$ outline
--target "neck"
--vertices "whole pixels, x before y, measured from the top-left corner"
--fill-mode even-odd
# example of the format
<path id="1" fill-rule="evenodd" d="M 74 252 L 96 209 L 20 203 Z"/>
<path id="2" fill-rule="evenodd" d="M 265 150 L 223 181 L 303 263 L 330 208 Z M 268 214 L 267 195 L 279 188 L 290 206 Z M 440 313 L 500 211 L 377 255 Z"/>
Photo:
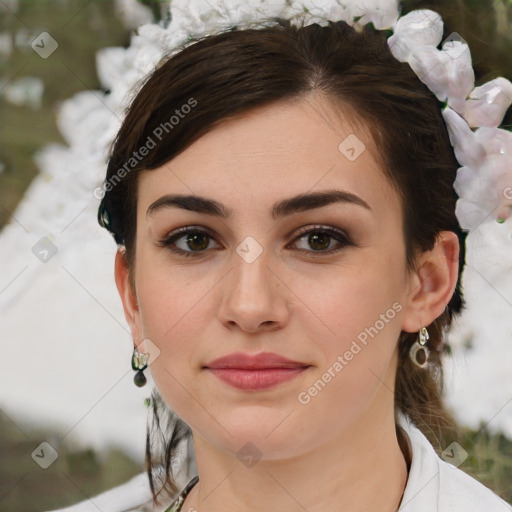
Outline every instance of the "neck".
<path id="1" fill-rule="evenodd" d="M 366 411 L 350 429 L 312 451 L 290 459 L 268 460 L 262 459 L 253 466 L 247 468 L 242 465 L 235 455 L 222 451 L 194 433 L 194 444 L 198 471 L 200 479 L 185 500 L 182 510 L 197 510 L 201 512 L 245 512 L 257 510 L 273 511 L 322 512 L 352 510 L 360 512 L 375 511 L 376 507 L 382 512 L 397 512 L 408 477 L 408 460 L 400 448 L 392 405 L 376 417 L 374 409 Z M 376 397 L 377 402 L 384 399 L 389 390 L 383 387 Z"/>

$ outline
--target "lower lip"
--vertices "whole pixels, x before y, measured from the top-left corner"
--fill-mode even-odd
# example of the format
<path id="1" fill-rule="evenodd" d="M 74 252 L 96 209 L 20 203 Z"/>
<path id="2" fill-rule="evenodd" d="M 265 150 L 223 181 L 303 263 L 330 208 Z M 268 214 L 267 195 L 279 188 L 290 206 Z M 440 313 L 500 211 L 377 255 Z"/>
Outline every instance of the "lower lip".
<path id="1" fill-rule="evenodd" d="M 254 370 L 248 370 L 228 368 L 206 368 L 217 377 L 228 384 L 239 389 L 250 390 L 261 390 L 271 388 L 277 385 L 291 380 L 299 375 L 307 369 L 307 367 L 298 367 L 294 368 L 281 368 Z"/>

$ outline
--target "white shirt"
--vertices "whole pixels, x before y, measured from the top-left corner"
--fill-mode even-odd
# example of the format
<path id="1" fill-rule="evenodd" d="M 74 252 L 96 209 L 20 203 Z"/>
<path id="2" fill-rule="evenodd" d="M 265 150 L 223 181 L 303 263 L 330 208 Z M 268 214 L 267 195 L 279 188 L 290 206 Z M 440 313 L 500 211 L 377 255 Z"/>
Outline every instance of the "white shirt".
<path id="1" fill-rule="evenodd" d="M 439 457 L 423 433 L 402 415 L 399 415 L 399 422 L 407 436 L 412 457 L 408 479 L 400 507 L 398 512 L 512 512 L 512 506 L 499 497 L 495 493 L 461 470 Z M 143 472 L 133 478 L 126 483 L 75 505 L 50 512 L 88 512 L 99 509 L 103 512 L 163 512 L 172 502 L 174 498 L 165 506 L 157 508 L 153 507 L 147 474 Z M 181 474 L 178 478 L 180 491 L 193 476 Z M 447 452 L 457 458 L 457 449 Z"/>
<path id="2" fill-rule="evenodd" d="M 398 512 L 512 512 L 512 506 L 499 497 L 495 493 L 461 470 L 439 457 L 430 443 L 420 430 L 402 416 L 399 422 L 406 432 L 412 452 L 412 459 L 407 483 L 400 507 Z"/>

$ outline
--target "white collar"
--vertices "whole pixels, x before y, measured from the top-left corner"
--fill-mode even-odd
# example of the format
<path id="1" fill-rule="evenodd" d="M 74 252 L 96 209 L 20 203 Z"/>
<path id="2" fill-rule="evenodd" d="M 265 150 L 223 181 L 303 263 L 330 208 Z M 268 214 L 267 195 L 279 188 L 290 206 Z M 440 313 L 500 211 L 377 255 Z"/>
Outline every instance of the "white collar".
<path id="1" fill-rule="evenodd" d="M 412 459 L 408 479 L 400 507 L 398 512 L 512 512 L 512 507 L 489 489 L 463 471 L 439 457 L 431 444 L 422 432 L 404 415 L 400 413 L 398 423 L 404 429 L 409 446 L 412 453 Z M 452 455 L 454 451 L 450 449 L 447 456 Z"/>

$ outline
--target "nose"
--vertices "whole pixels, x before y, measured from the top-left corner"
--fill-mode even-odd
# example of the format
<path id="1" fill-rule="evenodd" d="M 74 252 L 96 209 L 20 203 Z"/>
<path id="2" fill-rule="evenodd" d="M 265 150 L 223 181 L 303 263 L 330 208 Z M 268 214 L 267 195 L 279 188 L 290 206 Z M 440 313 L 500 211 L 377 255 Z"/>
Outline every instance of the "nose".
<path id="1" fill-rule="evenodd" d="M 222 294 L 218 311 L 219 320 L 227 327 L 231 329 L 237 327 L 243 331 L 250 333 L 273 331 L 283 327 L 288 322 L 290 312 L 289 297 L 291 293 L 283 278 L 285 277 L 278 269 L 278 265 L 272 265 L 264 250 L 261 255 L 252 262 L 246 261 L 234 251 L 233 258 L 233 266 L 220 289 Z"/>

